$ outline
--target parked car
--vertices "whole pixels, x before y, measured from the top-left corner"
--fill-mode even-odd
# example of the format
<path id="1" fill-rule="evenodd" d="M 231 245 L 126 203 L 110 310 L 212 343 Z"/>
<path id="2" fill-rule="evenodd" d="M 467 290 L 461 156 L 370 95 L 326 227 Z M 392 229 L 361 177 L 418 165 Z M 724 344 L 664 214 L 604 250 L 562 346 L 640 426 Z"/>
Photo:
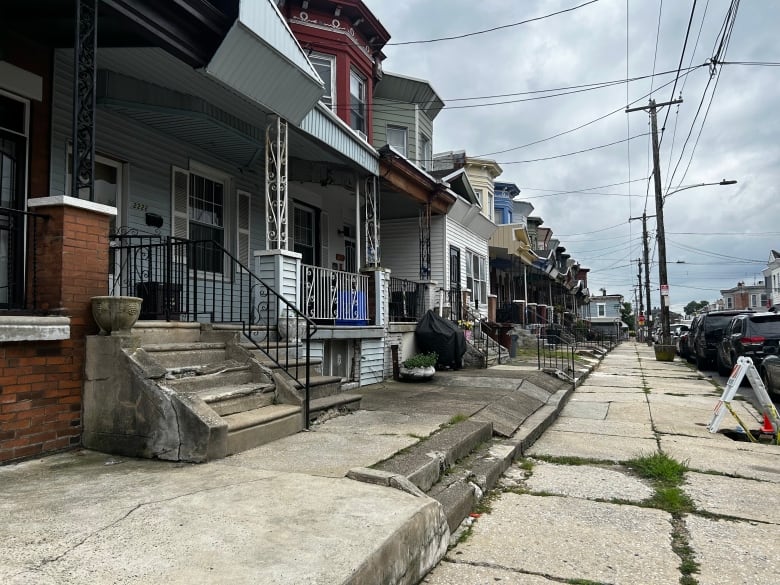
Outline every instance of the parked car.
<path id="1" fill-rule="evenodd" d="M 737 315 L 732 318 L 725 330 L 722 338 L 718 345 L 716 359 L 716 366 L 719 374 L 726 375 L 730 372 L 739 357 L 750 357 L 757 368 L 767 355 L 777 355 L 780 342 L 780 314 L 767 312 Z"/>
<path id="2" fill-rule="evenodd" d="M 754 312 L 751 310 L 727 310 L 723 311 L 715 311 L 702 314 L 696 328 L 695 335 L 691 342 L 689 335 L 689 341 L 697 368 L 702 369 L 708 369 L 714 365 L 718 351 L 718 345 L 731 318 L 737 315 Z"/>
<path id="3" fill-rule="evenodd" d="M 780 398 L 780 356 L 776 355 L 771 355 L 764 358 L 760 365 L 758 366 L 760 375 L 770 396 L 776 403 Z"/>
<path id="4" fill-rule="evenodd" d="M 677 346 L 677 342 L 681 334 L 689 330 L 689 326 L 685 324 L 672 324 L 670 329 L 671 339 L 671 344 Z"/>
<path id="5" fill-rule="evenodd" d="M 677 355 L 683 359 L 688 360 L 690 353 L 689 344 L 688 346 L 689 331 L 684 331 L 677 337 L 676 342 L 676 349 Z"/>
<path id="6" fill-rule="evenodd" d="M 689 330 L 681 335 L 681 337 L 678 341 L 678 354 L 689 362 L 694 362 L 693 341 L 695 337 L 698 325 L 702 318 L 702 315 L 698 315 L 694 317 L 689 326 Z"/>

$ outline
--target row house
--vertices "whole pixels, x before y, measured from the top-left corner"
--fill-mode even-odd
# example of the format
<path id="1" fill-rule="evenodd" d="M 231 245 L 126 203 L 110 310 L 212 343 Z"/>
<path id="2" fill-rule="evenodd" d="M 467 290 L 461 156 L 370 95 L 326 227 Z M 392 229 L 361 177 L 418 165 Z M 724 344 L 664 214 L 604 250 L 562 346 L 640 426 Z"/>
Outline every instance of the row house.
<path id="1" fill-rule="evenodd" d="M 433 120 L 444 105 L 427 82 L 384 73 L 382 48 L 391 36 L 360 0 L 224 0 L 171 5 L 150 0 L 79 0 L 69 3 L 29 0 L 4 2 L 0 24 L 0 172 L 0 461 L 14 460 L 79 445 L 131 455 L 198 461 L 219 457 L 298 430 L 310 420 L 314 387 L 343 389 L 380 381 L 388 373 L 392 323 L 415 318 L 432 305 L 456 319 L 489 312 L 488 240 L 494 230 L 493 179 L 501 172 L 495 163 L 463 164 L 433 155 Z M 132 335 L 99 335 L 94 316 L 117 310 L 140 316 Z M 240 374 L 247 397 L 197 389 L 215 368 Z M 341 405 L 334 392 L 322 390 L 313 402 Z M 181 370 L 196 374 L 195 380 L 170 380 L 164 374 Z"/>
<path id="2" fill-rule="evenodd" d="M 780 309 L 780 252 L 771 249 L 766 267 L 763 271 L 764 280 L 766 287 L 765 293 L 766 297 L 766 308 Z"/>
<path id="3" fill-rule="evenodd" d="M 506 324 L 516 323 L 532 328 L 543 328 L 554 324 L 570 328 L 574 326 L 576 320 L 587 313 L 582 307 L 587 305 L 589 298 L 587 283 L 588 269 L 583 269 L 567 252 L 557 239 L 553 238 L 552 230 L 543 226 L 542 218 L 532 215 L 533 205 L 526 201 L 519 200 L 520 189 L 514 183 L 496 182 L 495 187 L 495 218 L 499 225 L 490 240 L 490 272 L 491 288 L 495 292 L 497 309 L 495 320 Z"/>
<path id="4" fill-rule="evenodd" d="M 747 309 L 759 311 L 767 309 L 767 294 L 765 284 L 761 282 L 750 285 L 740 281 L 736 286 L 729 289 L 720 290 L 721 298 L 721 305 L 725 310 L 738 309 Z"/>

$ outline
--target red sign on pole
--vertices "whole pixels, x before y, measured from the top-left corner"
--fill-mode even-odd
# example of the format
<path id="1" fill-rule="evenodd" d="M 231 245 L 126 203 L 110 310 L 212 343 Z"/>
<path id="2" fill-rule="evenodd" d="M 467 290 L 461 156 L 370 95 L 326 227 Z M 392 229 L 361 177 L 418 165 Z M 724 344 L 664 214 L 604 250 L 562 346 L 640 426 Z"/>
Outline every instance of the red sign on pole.
<path id="1" fill-rule="evenodd" d="M 669 294 L 669 285 L 660 285 L 660 295 L 663 296 L 668 296 Z"/>

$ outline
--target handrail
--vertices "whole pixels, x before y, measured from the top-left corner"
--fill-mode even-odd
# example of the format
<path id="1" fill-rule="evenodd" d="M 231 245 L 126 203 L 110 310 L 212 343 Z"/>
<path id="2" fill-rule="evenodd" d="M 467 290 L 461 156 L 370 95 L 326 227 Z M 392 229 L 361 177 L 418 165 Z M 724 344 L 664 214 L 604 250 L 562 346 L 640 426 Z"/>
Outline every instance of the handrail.
<path id="1" fill-rule="evenodd" d="M 155 235 L 116 234 L 111 236 L 113 253 L 111 267 L 113 279 L 112 294 L 142 297 L 141 319 L 181 320 L 240 325 L 243 336 L 274 363 L 296 384 L 304 390 L 304 425 L 309 426 L 311 376 L 310 371 L 310 341 L 318 326 L 294 305 L 261 279 L 217 242 L 210 240 L 191 240 Z M 283 321 L 291 336 L 289 340 L 272 340 L 270 332 Z M 304 360 L 304 376 L 298 375 L 300 360 Z"/>

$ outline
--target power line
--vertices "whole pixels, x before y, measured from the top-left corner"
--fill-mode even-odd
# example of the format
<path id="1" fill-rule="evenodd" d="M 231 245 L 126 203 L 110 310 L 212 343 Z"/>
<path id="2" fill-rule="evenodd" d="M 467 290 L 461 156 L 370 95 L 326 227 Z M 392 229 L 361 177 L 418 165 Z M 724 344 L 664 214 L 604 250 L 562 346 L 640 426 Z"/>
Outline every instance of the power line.
<path id="1" fill-rule="evenodd" d="M 573 11 L 594 3 L 599 0 L 591 0 L 582 4 L 542 16 L 522 21 L 473 32 L 453 36 L 430 39 L 409 41 L 403 41 L 392 43 L 388 43 L 384 46 L 400 46 L 418 44 L 425 44 L 450 40 L 455 40 L 488 33 L 529 23 L 546 19 L 554 16 Z"/>
<path id="2" fill-rule="evenodd" d="M 497 164 L 502 165 L 519 164 L 544 161 L 567 157 L 597 150 L 605 148 L 630 141 L 631 140 L 649 135 L 645 133 L 628 138 L 597 146 L 581 150 L 553 156 L 534 159 L 515 161 L 510 161 L 498 162 Z"/>

